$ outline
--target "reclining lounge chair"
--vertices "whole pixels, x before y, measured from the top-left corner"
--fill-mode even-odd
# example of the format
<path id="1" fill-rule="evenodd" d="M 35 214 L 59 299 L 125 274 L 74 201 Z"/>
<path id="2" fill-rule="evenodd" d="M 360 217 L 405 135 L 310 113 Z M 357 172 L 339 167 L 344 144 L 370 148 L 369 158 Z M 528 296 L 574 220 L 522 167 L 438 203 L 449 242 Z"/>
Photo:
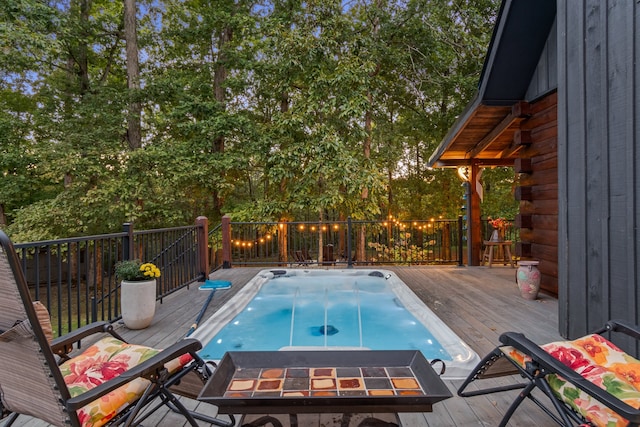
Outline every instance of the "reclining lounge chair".
<path id="1" fill-rule="evenodd" d="M 297 250 L 293 252 L 293 257 L 295 261 L 296 264 L 300 266 L 309 264 L 309 262 L 304 258 L 303 253 L 301 250 Z"/>
<path id="2" fill-rule="evenodd" d="M 190 413 L 169 389 L 187 375 L 199 377 L 203 382 L 212 374 L 209 368 L 196 352 L 202 347 L 196 339 L 185 339 L 162 351 L 126 343 L 106 321 L 84 326 L 64 336 L 54 339 L 50 336 L 51 326 L 46 308 L 37 302 L 33 303 L 15 251 L 8 237 L 0 231 L 0 418 L 8 417 L 3 426 L 10 426 L 21 413 L 32 416 L 56 426 L 96 426 L 121 424 L 136 425 L 163 405 L 183 414 L 190 425 L 197 426 L 196 414 Z M 207 421 L 222 425 L 234 425 L 220 420 L 206 417 Z M 77 347 L 83 339 L 82 351 Z"/>
<path id="3" fill-rule="evenodd" d="M 624 334 L 636 340 L 640 339 L 640 328 L 618 320 L 613 320 L 606 323 L 604 327 L 594 333 L 572 341 L 561 341 L 539 346 L 520 333 L 508 332 L 500 336 L 501 345 L 495 349 L 481 361 L 459 388 L 458 395 L 467 397 L 519 389 L 520 391 L 502 419 L 500 426 L 506 426 L 512 415 L 525 398 L 529 398 L 561 426 L 640 426 L 640 361 L 627 354 L 600 334 L 607 332 Z M 473 381 L 488 384 L 489 378 L 518 373 L 526 380 L 507 385 L 466 390 Z M 531 394 L 536 388 L 545 395 L 537 397 Z"/>

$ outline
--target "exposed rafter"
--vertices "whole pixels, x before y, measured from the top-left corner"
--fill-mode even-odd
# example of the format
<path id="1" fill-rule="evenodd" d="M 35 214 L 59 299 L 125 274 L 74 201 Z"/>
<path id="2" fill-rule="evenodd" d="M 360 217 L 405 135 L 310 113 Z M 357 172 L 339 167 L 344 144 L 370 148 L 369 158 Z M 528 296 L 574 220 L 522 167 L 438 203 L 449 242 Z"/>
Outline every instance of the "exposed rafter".
<path id="1" fill-rule="evenodd" d="M 467 153 L 466 157 L 470 158 L 474 158 L 484 151 L 508 129 L 514 124 L 518 124 L 530 116 L 530 104 L 524 101 L 519 101 L 511 107 L 511 112 L 480 141 L 471 149 Z"/>

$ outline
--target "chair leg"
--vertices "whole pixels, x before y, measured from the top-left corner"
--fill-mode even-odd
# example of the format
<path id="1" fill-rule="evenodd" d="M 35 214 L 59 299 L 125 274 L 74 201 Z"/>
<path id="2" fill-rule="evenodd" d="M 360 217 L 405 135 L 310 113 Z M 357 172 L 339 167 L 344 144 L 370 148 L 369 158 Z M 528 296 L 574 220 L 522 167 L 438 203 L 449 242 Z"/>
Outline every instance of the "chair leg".
<path id="1" fill-rule="evenodd" d="M 506 412 L 504 416 L 499 425 L 499 427 L 505 427 L 515 411 L 526 397 L 527 397 L 535 387 L 535 383 L 531 382 L 519 393 L 517 397 L 512 403 Z"/>
<path id="2" fill-rule="evenodd" d="M 508 244 L 505 248 L 506 254 L 508 258 L 508 262 L 509 262 L 511 267 L 514 268 L 514 264 L 512 255 L 510 249 L 509 245 Z"/>
<path id="3" fill-rule="evenodd" d="M 517 397 L 512 403 L 506 412 L 499 426 L 500 427 L 505 427 L 515 411 L 526 397 L 534 403 L 555 421 L 559 425 L 565 427 L 570 427 L 574 426 L 563 403 L 558 400 L 553 393 L 549 385 L 543 376 L 530 377 L 530 383 L 519 393 Z M 532 390 L 537 387 L 541 391 L 549 398 L 557 413 L 557 415 L 553 413 L 550 409 L 531 394 Z M 576 418 L 578 423 L 583 421 Z"/>
<path id="4" fill-rule="evenodd" d="M 489 246 L 485 246 L 484 252 L 483 252 L 482 256 L 481 265 L 485 265 L 488 261 L 489 253 Z"/>
<path id="5" fill-rule="evenodd" d="M 263 427 L 270 423 L 274 427 L 283 427 L 281 422 L 278 419 L 268 415 L 259 418 L 249 423 L 242 424 L 242 427 Z"/>
<path id="6" fill-rule="evenodd" d="M 3 424 L 4 427 L 8 427 L 12 425 L 16 420 L 20 414 L 16 413 L 11 413 L 13 414 L 9 415 L 5 421 L 5 424 Z"/>
<path id="7" fill-rule="evenodd" d="M 142 396 L 138 400 L 135 406 L 127 416 L 124 427 L 128 427 L 132 426 L 138 414 L 149 402 L 149 396 L 151 396 L 153 391 L 159 386 L 155 383 L 151 382 L 144 392 Z"/>
<path id="8" fill-rule="evenodd" d="M 536 385 L 548 396 L 563 422 L 565 426 L 570 427 L 574 425 L 567 414 L 566 408 L 564 404 L 557 399 L 550 386 L 548 382 L 543 377 L 539 377 L 535 379 Z"/>
<path id="9" fill-rule="evenodd" d="M 222 427 L 231 427 L 235 426 L 236 422 L 234 414 L 225 414 L 229 417 L 230 421 L 225 421 L 221 419 L 194 411 L 187 410 L 190 415 L 195 419 L 203 421 L 207 423 Z M 170 402 L 166 402 L 166 405 L 174 412 L 179 413 L 183 413 L 177 405 L 174 405 Z"/>
<path id="10" fill-rule="evenodd" d="M 499 348 L 496 348 L 482 359 L 476 366 L 473 371 L 473 375 L 469 375 L 463 383 L 458 389 L 457 394 L 462 397 L 469 397 L 488 394 L 505 391 L 525 388 L 528 383 L 520 382 L 515 382 L 512 384 L 501 386 L 489 387 L 477 390 L 465 391 L 468 385 L 474 381 L 481 379 L 485 374 L 493 368 L 491 367 L 505 357 Z M 503 370 L 491 376 L 498 376 L 511 375 L 519 372 L 517 370 L 511 371 L 506 371 Z"/>
<path id="11" fill-rule="evenodd" d="M 170 391 L 165 388 L 161 388 L 160 392 L 162 395 L 162 399 L 168 407 L 174 406 L 187 420 L 191 426 L 195 427 L 199 427 L 199 426 L 194 417 L 192 412 L 187 409 Z"/>

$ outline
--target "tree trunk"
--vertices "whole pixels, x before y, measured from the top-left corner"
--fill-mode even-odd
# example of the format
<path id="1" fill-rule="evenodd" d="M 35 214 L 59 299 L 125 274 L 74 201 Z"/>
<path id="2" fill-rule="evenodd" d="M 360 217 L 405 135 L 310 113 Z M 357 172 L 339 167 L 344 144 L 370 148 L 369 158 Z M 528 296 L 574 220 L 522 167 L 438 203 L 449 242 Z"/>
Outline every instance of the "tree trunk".
<path id="1" fill-rule="evenodd" d="M 216 100 L 220 105 L 222 110 L 226 109 L 224 84 L 228 75 L 228 71 L 226 63 L 226 56 L 224 51 L 225 47 L 233 38 L 233 32 L 232 28 L 227 26 L 223 28 L 219 36 L 217 49 L 219 53 L 214 72 L 214 96 Z M 220 153 L 224 152 L 225 139 L 223 135 L 219 135 L 214 138 L 213 147 L 213 153 Z M 217 190 L 213 190 L 214 207 L 217 214 L 220 215 L 222 207 L 224 201 Z"/>
<path id="2" fill-rule="evenodd" d="M 372 122 L 373 96 L 371 90 L 367 90 L 367 98 L 369 103 L 369 107 L 365 114 L 365 125 L 364 123 L 365 138 L 363 142 L 363 156 L 366 161 L 368 161 L 370 157 L 372 134 Z M 362 226 L 359 231 L 357 257 L 359 261 L 365 261 L 365 248 L 364 243 L 366 239 L 365 236 L 366 229 Z M 372 31 L 374 40 L 379 31 L 379 18 L 375 17 L 372 23 Z M 369 195 L 367 187 L 363 187 L 361 193 L 361 198 L 364 203 Z M 378 63 L 374 72 L 370 75 L 370 79 L 372 79 L 380 72 L 380 63 Z M 375 1 L 376 8 L 380 8 L 381 5 L 379 0 Z"/>
<path id="3" fill-rule="evenodd" d="M 6 226 L 7 224 L 7 219 L 5 211 L 5 205 L 1 203 L 0 204 L 0 226 Z"/>
<path id="4" fill-rule="evenodd" d="M 364 127 L 366 136 L 363 142 L 363 155 L 366 160 L 370 159 L 371 141 L 372 122 L 371 113 L 371 108 L 365 112 L 365 123 Z M 357 257 L 358 261 L 365 262 L 365 233 L 366 231 L 364 227 L 360 227 L 358 234 Z M 361 193 L 361 198 L 363 202 L 368 198 L 368 188 L 363 186 Z M 372 96 L 370 92 L 367 94 L 370 104 L 372 103 Z"/>
<path id="5" fill-rule="evenodd" d="M 90 85 L 89 81 L 88 62 L 88 48 L 85 40 L 80 40 L 78 48 L 78 57 L 77 64 L 79 68 L 80 94 L 83 95 L 89 90 Z M 80 18 L 82 27 L 88 26 L 90 5 L 90 0 L 80 0 Z"/>
<path id="6" fill-rule="evenodd" d="M 124 0 L 124 31 L 126 47 L 126 65 L 128 86 L 130 99 L 129 104 L 129 113 L 127 119 L 127 138 L 129 146 L 132 150 L 141 148 L 141 104 L 137 99 L 137 93 L 140 88 L 139 64 L 136 22 L 136 0 Z"/>
<path id="7" fill-rule="evenodd" d="M 323 210 L 321 207 L 319 210 L 319 215 L 318 238 L 318 265 L 322 265 L 324 260 L 324 255 L 323 251 L 324 245 L 323 236 L 323 232 L 322 228 L 323 224 Z"/>
<path id="8" fill-rule="evenodd" d="M 287 265 L 288 257 L 288 219 L 282 218 L 278 225 L 278 244 L 279 252 L 278 250 L 279 265 L 284 267 Z"/>

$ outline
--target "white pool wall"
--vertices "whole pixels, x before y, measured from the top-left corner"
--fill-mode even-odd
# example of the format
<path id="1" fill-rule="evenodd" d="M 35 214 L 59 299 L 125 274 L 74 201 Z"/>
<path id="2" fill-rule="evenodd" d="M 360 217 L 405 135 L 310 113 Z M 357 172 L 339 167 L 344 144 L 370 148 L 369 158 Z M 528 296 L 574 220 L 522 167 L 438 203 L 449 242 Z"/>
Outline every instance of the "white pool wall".
<path id="1" fill-rule="evenodd" d="M 479 356 L 461 339 L 422 301 L 415 294 L 400 278 L 391 271 L 380 269 L 359 269 L 337 270 L 302 269 L 277 269 L 273 268 L 262 270 L 256 275 L 221 308 L 198 327 L 191 337 L 199 340 L 204 345 L 210 341 L 222 328 L 239 314 L 261 289 L 262 285 L 274 277 L 273 271 L 282 272 L 278 277 L 311 276 L 319 277 L 341 275 L 350 277 L 359 276 L 365 276 L 374 271 L 380 272 L 386 279 L 390 287 L 407 310 L 429 330 L 451 357 L 452 361 L 446 361 L 446 371 L 442 378 L 450 380 L 465 379 L 480 360 Z M 304 349 L 293 347 L 297 350 Z M 314 346 L 314 350 L 320 349 Z M 439 371 L 438 365 L 435 370 Z"/>

